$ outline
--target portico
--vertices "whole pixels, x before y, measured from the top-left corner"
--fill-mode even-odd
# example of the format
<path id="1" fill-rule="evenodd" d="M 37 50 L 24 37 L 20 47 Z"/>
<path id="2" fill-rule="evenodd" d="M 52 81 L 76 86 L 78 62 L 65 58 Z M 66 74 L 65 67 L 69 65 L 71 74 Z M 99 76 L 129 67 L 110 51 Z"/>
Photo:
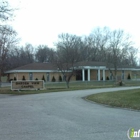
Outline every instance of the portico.
<path id="1" fill-rule="evenodd" d="M 104 77 L 106 77 L 105 74 L 105 69 L 106 69 L 103 65 L 102 67 L 97 67 L 96 68 L 94 67 L 95 68 L 91 67 L 86 68 L 88 67 L 83 67 L 82 70 L 82 81 L 87 81 L 85 80 L 90 81 L 91 81 L 91 71 L 94 71 L 92 70 L 96 71 L 94 74 L 97 78 L 93 80 L 97 80 L 100 81 L 102 79 L 104 82 L 106 78 Z M 87 79 L 85 78 L 86 76 L 86 70 L 87 72 Z M 101 78 L 101 74 L 102 72 L 102 76 Z"/>

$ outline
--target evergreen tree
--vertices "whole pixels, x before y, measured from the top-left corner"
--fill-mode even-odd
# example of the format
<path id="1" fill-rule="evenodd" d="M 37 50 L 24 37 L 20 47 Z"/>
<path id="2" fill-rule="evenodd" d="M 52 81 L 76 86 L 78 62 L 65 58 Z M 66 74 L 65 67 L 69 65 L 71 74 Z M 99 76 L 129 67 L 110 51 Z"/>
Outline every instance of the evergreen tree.
<path id="1" fill-rule="evenodd" d="M 15 82 L 17 80 L 15 76 L 14 79 Z"/>
<path id="2" fill-rule="evenodd" d="M 62 82 L 62 78 L 60 74 L 59 77 L 59 82 Z"/>
<path id="3" fill-rule="evenodd" d="M 106 80 L 109 80 L 109 77 L 107 75 Z"/>
<path id="4" fill-rule="evenodd" d="M 52 78 L 52 82 L 55 82 L 56 80 L 54 76 Z"/>
<path id="5" fill-rule="evenodd" d="M 130 74 L 129 72 L 127 79 L 130 80 L 131 78 Z"/>
<path id="6" fill-rule="evenodd" d="M 24 74 L 22 80 L 26 80 Z"/>
<path id="7" fill-rule="evenodd" d="M 44 76 L 43 74 L 42 80 L 46 81 Z"/>

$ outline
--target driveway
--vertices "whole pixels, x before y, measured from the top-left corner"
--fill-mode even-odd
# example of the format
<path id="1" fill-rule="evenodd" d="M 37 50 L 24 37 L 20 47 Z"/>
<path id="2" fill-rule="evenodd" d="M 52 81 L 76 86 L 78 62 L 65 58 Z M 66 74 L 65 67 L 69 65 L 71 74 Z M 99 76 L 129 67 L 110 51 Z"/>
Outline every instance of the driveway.
<path id="1" fill-rule="evenodd" d="M 128 140 L 127 135 L 127 130 L 132 127 L 136 130 L 140 129 L 140 112 L 136 111 L 132 111 L 124 109 L 114 108 L 104 106 L 89 102 L 82 99 L 82 97 L 86 96 L 90 94 L 98 93 L 108 91 L 113 91 L 129 89 L 136 88 L 140 88 L 140 87 L 132 87 L 128 88 L 111 88 L 101 89 L 83 90 L 75 91 L 61 92 L 42 94 L 28 95 L 14 96 L 6 96 L 0 95 L 0 139 L 3 140 Z"/>

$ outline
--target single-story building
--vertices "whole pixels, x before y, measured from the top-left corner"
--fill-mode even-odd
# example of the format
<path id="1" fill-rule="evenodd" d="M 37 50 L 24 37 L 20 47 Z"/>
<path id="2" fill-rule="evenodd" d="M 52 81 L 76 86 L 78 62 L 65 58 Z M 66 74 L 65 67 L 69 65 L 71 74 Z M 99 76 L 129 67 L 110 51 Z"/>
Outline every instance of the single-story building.
<path id="1" fill-rule="evenodd" d="M 7 74 L 9 82 L 11 80 L 45 80 L 46 82 L 50 82 L 55 79 L 55 81 L 60 81 L 60 76 L 63 81 L 64 79 L 64 78 L 61 72 L 56 65 L 53 64 L 49 62 L 47 63 L 33 63 L 22 66 L 5 72 Z M 113 80 L 114 70 L 113 66 L 109 67 L 104 63 L 102 62 L 96 62 L 90 61 L 92 62 L 86 61 L 81 61 L 83 62 L 79 62 L 74 65 L 75 72 L 76 73 L 72 76 L 71 81 L 79 81 L 77 80 L 85 81 L 98 80 L 96 81 L 104 80 L 102 81 L 109 80 Z M 124 80 L 129 78 L 127 77 L 135 78 L 135 73 L 137 73 L 140 69 L 128 66 L 124 66 L 122 67 L 118 67 L 117 70 L 117 75 L 118 79 L 122 79 Z"/>

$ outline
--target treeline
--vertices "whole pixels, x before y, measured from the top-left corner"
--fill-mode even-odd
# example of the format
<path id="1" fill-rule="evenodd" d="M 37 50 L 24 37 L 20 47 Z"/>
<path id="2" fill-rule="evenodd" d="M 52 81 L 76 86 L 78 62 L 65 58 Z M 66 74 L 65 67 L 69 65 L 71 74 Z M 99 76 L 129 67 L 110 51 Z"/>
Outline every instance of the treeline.
<path id="1" fill-rule="evenodd" d="M 62 63 L 66 63 L 67 62 L 71 64 L 72 63 L 80 61 L 96 61 L 105 62 L 108 64 L 113 64 L 113 67 L 122 66 L 126 65 L 129 66 L 136 66 L 137 64 L 137 49 L 132 45 L 134 44 L 131 39 L 130 35 L 126 34 L 123 30 L 113 30 L 113 31 L 106 27 L 104 28 L 97 28 L 93 30 L 91 34 L 87 36 L 79 36 L 71 34 L 65 33 L 60 34 L 58 37 L 58 42 L 55 42 L 56 49 L 50 48 L 46 45 L 33 46 L 32 44 L 25 44 L 27 45 L 21 47 L 15 44 L 16 43 L 17 43 L 15 38 L 11 43 L 8 39 L 3 46 L 0 51 L 4 52 L 2 61 L 2 66 L 4 71 L 6 70 L 15 68 L 24 65 L 35 62 L 56 62 L 56 60 Z"/>
<path id="2" fill-rule="evenodd" d="M 112 30 L 107 27 L 101 28 L 95 28 L 89 35 L 85 36 L 79 36 L 67 33 L 63 33 L 58 36 L 58 40 L 55 44 L 56 49 L 50 48 L 45 43 L 44 45 L 34 46 L 31 44 L 27 44 L 24 46 L 19 46 L 20 39 L 19 39 L 15 30 L 11 26 L 7 25 L 6 21 L 12 19 L 14 10 L 10 7 L 6 1 L 2 1 L 0 4 L 0 61 L 0 73 L 4 73 L 4 71 L 18 67 L 24 65 L 35 62 L 51 62 L 57 65 L 61 69 L 62 64 L 66 63 L 65 64 L 73 66 L 76 62 L 81 61 L 96 61 L 105 62 L 109 66 L 111 63 L 117 72 L 117 66 L 125 66 L 123 65 L 136 66 L 137 64 L 137 50 L 132 40 L 130 35 L 119 29 L 115 30 Z"/>

